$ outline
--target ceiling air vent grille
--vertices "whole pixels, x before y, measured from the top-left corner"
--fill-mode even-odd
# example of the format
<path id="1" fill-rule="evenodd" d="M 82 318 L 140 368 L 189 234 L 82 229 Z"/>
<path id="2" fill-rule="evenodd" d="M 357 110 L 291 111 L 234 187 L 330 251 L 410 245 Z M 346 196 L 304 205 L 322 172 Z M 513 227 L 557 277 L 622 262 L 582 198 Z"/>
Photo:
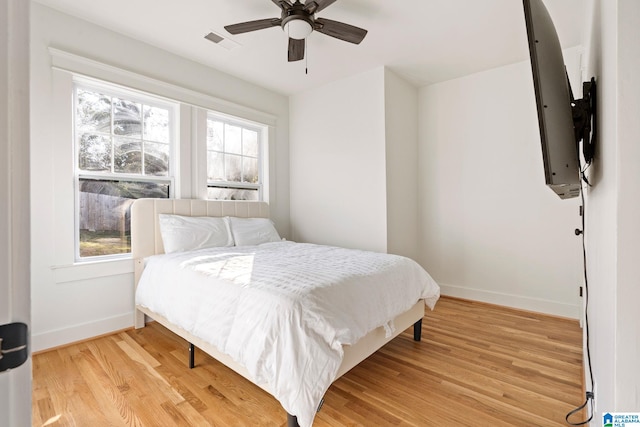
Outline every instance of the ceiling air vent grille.
<path id="1" fill-rule="evenodd" d="M 222 36 L 212 31 L 203 37 L 206 39 L 228 50 L 231 50 L 240 46 L 240 44 L 236 42 Z"/>

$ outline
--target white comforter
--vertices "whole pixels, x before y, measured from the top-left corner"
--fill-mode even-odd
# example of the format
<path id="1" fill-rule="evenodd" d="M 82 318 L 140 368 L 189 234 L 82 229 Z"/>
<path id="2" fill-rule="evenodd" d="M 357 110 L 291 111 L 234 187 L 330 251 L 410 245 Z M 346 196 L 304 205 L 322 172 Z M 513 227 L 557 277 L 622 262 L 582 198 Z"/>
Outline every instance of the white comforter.
<path id="1" fill-rule="evenodd" d="M 439 298 L 439 286 L 417 263 L 405 257 L 325 246 L 287 242 L 279 242 L 252 246 L 217 248 L 153 256 L 148 259 L 136 292 L 136 302 L 165 317 L 173 323 L 208 342 L 246 368 L 255 383 L 264 385 L 277 398 L 288 413 L 296 415 L 302 427 L 311 425 L 318 405 L 329 386 L 334 380 L 343 357 L 342 345 L 353 344 L 373 329 L 382 326 L 392 330 L 389 320 L 407 310 L 423 297 L 431 309 Z"/>

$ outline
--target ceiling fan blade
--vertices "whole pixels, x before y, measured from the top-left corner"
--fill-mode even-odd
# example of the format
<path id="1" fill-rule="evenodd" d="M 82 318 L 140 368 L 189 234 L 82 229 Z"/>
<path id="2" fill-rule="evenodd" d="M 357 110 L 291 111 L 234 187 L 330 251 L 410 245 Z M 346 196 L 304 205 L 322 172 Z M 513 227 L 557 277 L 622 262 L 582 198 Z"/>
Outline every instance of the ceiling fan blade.
<path id="1" fill-rule="evenodd" d="M 297 39 L 289 38 L 288 55 L 288 61 L 290 62 L 302 60 L 304 58 L 305 50 L 305 39 Z"/>
<path id="2" fill-rule="evenodd" d="M 322 33 L 351 43 L 358 44 L 363 40 L 367 33 L 367 30 L 344 23 L 322 18 L 315 18 L 315 30 Z"/>
<path id="3" fill-rule="evenodd" d="M 281 10 L 285 11 L 290 9 L 292 5 L 292 3 L 288 0 L 272 0 Z"/>
<path id="4" fill-rule="evenodd" d="M 308 13 L 313 14 L 322 10 L 334 3 L 334 2 L 338 0 L 315 0 L 311 1 L 307 1 L 305 4 L 305 9 Z"/>
<path id="5" fill-rule="evenodd" d="M 268 28 L 281 25 L 281 19 L 275 18 L 265 19 L 258 20 L 235 24 L 225 26 L 224 28 L 230 33 L 234 35 L 249 32 Z"/>

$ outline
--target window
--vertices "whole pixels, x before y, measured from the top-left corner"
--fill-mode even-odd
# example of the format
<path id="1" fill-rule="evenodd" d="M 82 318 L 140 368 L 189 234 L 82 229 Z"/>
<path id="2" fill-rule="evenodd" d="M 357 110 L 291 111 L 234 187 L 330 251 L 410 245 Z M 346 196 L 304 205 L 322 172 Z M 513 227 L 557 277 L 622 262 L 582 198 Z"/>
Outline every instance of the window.
<path id="1" fill-rule="evenodd" d="M 236 119 L 231 119 L 210 113 L 207 118 L 207 194 L 209 199 L 242 200 L 263 200 L 263 182 L 262 177 L 263 169 L 263 138 L 266 133 L 265 127 Z"/>
<path id="2" fill-rule="evenodd" d="M 166 198 L 172 196 L 174 184 L 173 180 L 172 161 L 176 106 L 169 102 L 115 87 L 86 84 L 77 81 L 74 88 L 75 124 L 75 154 L 76 187 L 77 259 L 130 253 L 130 232 L 129 213 L 131 203 L 136 199 L 145 197 Z"/>

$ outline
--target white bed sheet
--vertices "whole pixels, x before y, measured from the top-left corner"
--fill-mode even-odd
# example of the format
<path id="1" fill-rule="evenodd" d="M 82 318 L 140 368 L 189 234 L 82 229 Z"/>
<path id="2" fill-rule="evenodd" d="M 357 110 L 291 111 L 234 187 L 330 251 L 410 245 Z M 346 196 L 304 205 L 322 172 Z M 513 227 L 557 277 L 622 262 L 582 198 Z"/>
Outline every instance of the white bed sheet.
<path id="1" fill-rule="evenodd" d="M 399 256 L 319 245 L 283 242 L 255 246 L 212 248 L 188 252 L 153 256 L 148 258 L 136 292 L 136 302 L 216 347 L 246 368 L 252 381 L 271 392 L 287 412 L 296 416 L 301 427 L 311 426 L 317 408 L 325 392 L 334 380 L 343 356 L 342 345 L 352 345 L 373 329 L 384 325 L 390 333 L 394 326 L 388 321 L 409 309 L 421 298 L 432 309 L 439 297 L 439 287 L 424 269 L 411 259 Z"/>

